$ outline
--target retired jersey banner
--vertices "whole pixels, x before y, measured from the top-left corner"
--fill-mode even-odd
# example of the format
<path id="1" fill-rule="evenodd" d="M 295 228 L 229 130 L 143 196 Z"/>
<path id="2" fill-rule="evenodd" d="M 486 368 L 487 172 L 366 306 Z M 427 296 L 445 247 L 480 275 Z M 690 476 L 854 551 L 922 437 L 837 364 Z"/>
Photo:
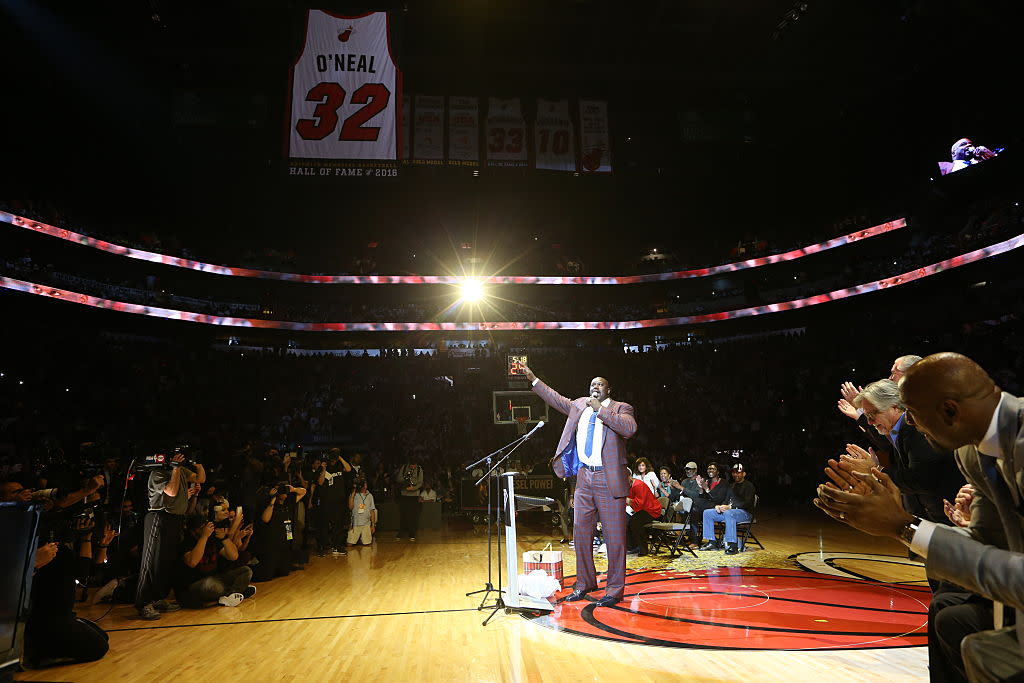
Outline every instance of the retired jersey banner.
<path id="1" fill-rule="evenodd" d="M 413 149 L 413 163 L 419 165 L 442 165 L 444 157 L 444 114 L 445 98 L 440 96 L 417 95 L 414 102 Z"/>
<path id="2" fill-rule="evenodd" d="M 486 127 L 485 145 L 487 158 L 487 166 L 492 167 L 526 167 L 528 159 L 525 122 L 523 117 L 519 98 L 509 98 L 505 99 L 490 97 Z"/>
<path id="3" fill-rule="evenodd" d="M 536 168 L 540 169 L 573 172 L 577 170 L 573 125 L 569 115 L 568 100 L 552 100 L 538 99 L 536 122 L 534 128 L 534 155 Z"/>
<path id="4" fill-rule="evenodd" d="M 586 173 L 612 173 L 612 168 L 610 149 L 610 140 L 607 111 L 607 102 L 594 100 L 581 100 L 579 104 L 580 110 L 581 147 L 580 164 L 580 171 Z"/>
<path id="5" fill-rule="evenodd" d="M 479 106 L 477 97 L 449 96 L 448 165 L 477 167 L 479 164 Z"/>
<path id="6" fill-rule="evenodd" d="M 356 16 L 342 16 L 319 10 L 308 10 L 304 47 L 292 67 L 288 141 L 288 175 L 327 177 L 397 177 L 400 145 L 402 89 L 400 71 L 392 56 L 388 13 L 374 12 Z"/>

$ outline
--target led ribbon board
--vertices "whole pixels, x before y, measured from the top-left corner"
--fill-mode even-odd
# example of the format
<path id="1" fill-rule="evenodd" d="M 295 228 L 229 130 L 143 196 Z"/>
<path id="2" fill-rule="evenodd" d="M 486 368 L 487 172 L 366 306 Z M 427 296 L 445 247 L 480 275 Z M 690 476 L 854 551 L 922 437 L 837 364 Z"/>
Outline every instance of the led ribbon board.
<path id="1" fill-rule="evenodd" d="M 1024 233 L 1005 241 L 895 276 L 796 300 L 709 314 L 630 321 L 594 321 L 482 322 L 478 323 L 355 322 L 315 323 L 224 317 L 116 301 L 6 277 L 0 277 L 0 287 L 94 307 L 155 317 L 233 327 L 262 328 L 317 332 L 338 332 L 470 331 L 555 330 L 626 330 L 698 324 L 798 309 L 896 287 L 958 267 L 1011 251 L 1024 245 Z"/>
<path id="2" fill-rule="evenodd" d="M 787 252 L 726 264 L 690 270 L 631 276 L 581 276 L 577 277 L 541 276 L 493 276 L 486 278 L 455 276 L 405 276 L 319 275 L 288 273 L 218 265 L 134 248 L 116 244 L 5 212 L 0 211 L 0 220 L 11 225 L 122 256 L 140 260 L 214 274 L 317 284 L 431 284 L 458 285 L 469 279 L 479 280 L 482 284 L 543 285 L 608 285 L 646 283 L 704 277 L 777 263 L 790 261 L 906 227 L 906 220 L 901 218 L 823 242 Z"/>

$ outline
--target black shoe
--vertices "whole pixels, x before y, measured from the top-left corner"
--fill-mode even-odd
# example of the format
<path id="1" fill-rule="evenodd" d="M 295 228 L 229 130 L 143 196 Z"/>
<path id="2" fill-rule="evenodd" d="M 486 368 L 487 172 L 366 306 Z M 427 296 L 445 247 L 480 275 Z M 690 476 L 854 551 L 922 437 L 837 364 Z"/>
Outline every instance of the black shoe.
<path id="1" fill-rule="evenodd" d="M 739 553 L 738 547 L 737 543 L 728 543 L 725 552 L 726 555 L 734 555 Z"/>
<path id="2" fill-rule="evenodd" d="M 606 596 L 596 601 L 596 606 L 601 607 L 608 607 L 616 604 L 621 601 L 621 598 L 616 598 L 612 596 Z"/>
<path id="3" fill-rule="evenodd" d="M 570 539 L 567 537 L 563 537 L 560 541 L 561 544 L 566 544 L 570 543 Z"/>
<path id="4" fill-rule="evenodd" d="M 567 602 L 580 601 L 586 599 L 586 596 L 589 591 L 594 589 L 585 590 L 581 589 L 574 589 L 570 594 L 562 599 L 561 602 Z"/>
<path id="5" fill-rule="evenodd" d="M 718 550 L 722 548 L 717 541 L 710 540 L 712 541 L 707 541 L 699 548 L 701 551 Z"/>

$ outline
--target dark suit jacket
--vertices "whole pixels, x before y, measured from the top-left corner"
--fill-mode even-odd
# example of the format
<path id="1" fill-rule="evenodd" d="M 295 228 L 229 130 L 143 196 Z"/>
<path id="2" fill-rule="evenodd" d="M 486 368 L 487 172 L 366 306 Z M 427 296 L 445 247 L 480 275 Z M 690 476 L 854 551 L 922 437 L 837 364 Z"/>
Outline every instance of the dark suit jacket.
<path id="1" fill-rule="evenodd" d="M 897 436 L 897 447 L 893 452 L 891 465 L 884 469 L 902 493 L 916 499 L 926 512 L 929 519 L 935 523 L 949 524 L 943 509 L 943 499 L 953 500 L 959 490 L 966 482 L 964 476 L 957 467 L 951 451 L 933 449 L 924 436 L 913 426 L 904 422 Z"/>
<path id="2" fill-rule="evenodd" d="M 612 496 L 616 498 L 625 498 L 629 491 L 628 473 L 626 463 L 626 440 L 634 435 L 637 427 L 634 417 L 634 409 L 630 404 L 611 400 L 608 406 L 602 406 L 597 415 L 603 423 L 602 460 L 607 483 Z M 566 472 L 562 456 L 570 451 L 575 455 L 577 429 L 580 418 L 587 406 L 588 396 L 571 400 L 561 395 L 539 380 L 532 388 L 549 406 L 568 416 L 552 461 L 552 468 L 558 477 L 576 476 L 576 471 Z"/>

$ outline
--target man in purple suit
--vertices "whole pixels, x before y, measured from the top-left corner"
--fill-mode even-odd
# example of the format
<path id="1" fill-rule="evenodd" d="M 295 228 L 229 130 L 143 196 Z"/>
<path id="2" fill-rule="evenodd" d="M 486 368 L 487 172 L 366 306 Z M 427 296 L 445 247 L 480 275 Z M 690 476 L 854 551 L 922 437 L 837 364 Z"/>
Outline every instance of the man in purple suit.
<path id="1" fill-rule="evenodd" d="M 585 599 L 587 593 L 598 588 L 593 555 L 593 540 L 598 519 L 600 519 L 607 551 L 608 568 L 605 595 L 597 601 L 597 606 L 610 606 L 622 600 L 625 580 L 626 526 L 625 500 L 629 491 L 628 471 L 626 465 L 626 441 L 637 432 L 633 406 L 612 400 L 610 383 L 604 377 L 596 377 L 591 381 L 589 396 L 571 400 L 561 395 L 539 380 L 529 368 L 524 366 L 527 379 L 532 383 L 534 391 L 550 406 L 568 416 L 552 462 L 552 469 L 558 477 L 578 476 L 574 498 L 574 536 L 577 576 L 573 591 L 565 600 L 576 601 Z"/>

